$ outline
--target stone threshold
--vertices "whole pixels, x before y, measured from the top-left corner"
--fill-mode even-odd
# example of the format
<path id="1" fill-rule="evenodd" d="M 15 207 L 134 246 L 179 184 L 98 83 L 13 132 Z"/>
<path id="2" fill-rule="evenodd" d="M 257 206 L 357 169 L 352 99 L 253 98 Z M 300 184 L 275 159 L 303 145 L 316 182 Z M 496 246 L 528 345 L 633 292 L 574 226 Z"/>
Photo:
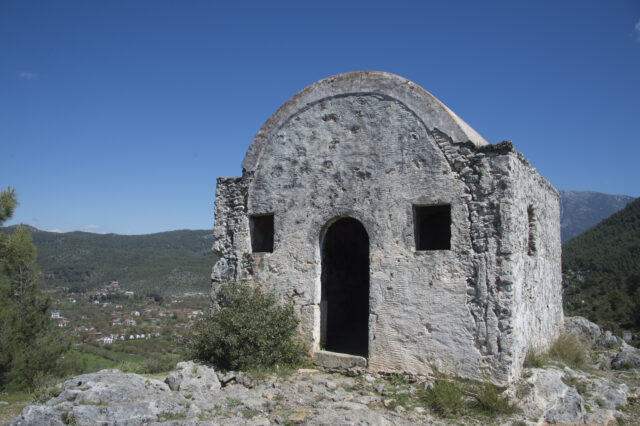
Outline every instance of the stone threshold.
<path id="1" fill-rule="evenodd" d="M 316 351 L 313 355 L 313 363 L 321 367 L 330 370 L 341 370 L 362 369 L 367 368 L 367 359 L 361 356 L 327 351 L 321 351 Z"/>

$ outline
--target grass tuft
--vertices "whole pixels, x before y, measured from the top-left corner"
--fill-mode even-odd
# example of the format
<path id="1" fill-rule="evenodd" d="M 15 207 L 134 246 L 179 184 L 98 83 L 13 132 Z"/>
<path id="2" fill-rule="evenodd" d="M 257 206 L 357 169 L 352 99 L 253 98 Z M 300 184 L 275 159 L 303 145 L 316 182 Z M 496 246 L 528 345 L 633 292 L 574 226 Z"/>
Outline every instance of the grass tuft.
<path id="1" fill-rule="evenodd" d="M 463 399 L 464 393 L 460 385 L 459 381 L 450 379 L 442 375 L 438 375 L 434 383 L 429 389 L 420 392 L 418 396 L 420 400 L 436 413 L 443 417 L 447 417 L 461 414 L 465 406 Z"/>
<path id="2" fill-rule="evenodd" d="M 524 367 L 531 368 L 543 368 L 546 363 L 548 362 L 548 358 L 547 354 L 536 349 L 531 349 L 527 352 L 524 363 Z"/>
<path id="3" fill-rule="evenodd" d="M 581 340 L 574 335 L 568 334 L 562 334 L 553 343 L 546 353 L 537 349 L 530 349 L 527 353 L 524 363 L 524 367 L 531 368 L 542 368 L 552 360 L 561 362 L 573 368 L 581 368 L 586 365 L 590 357 L 588 348 Z"/>
<path id="4" fill-rule="evenodd" d="M 502 389 L 489 382 L 468 381 L 457 378 L 450 378 L 438 374 L 434 383 L 429 389 L 419 392 L 418 397 L 420 401 L 437 414 L 443 417 L 453 417 L 463 415 L 478 414 L 491 417 L 500 415 L 514 414 L 517 410 L 502 393 Z"/>
<path id="5" fill-rule="evenodd" d="M 480 411 L 488 415 L 511 414 L 515 413 L 518 410 L 509 402 L 507 398 L 502 395 L 502 390 L 497 386 L 489 382 L 480 382 L 471 387 L 469 395 L 475 399 L 475 408 Z"/>
<path id="6" fill-rule="evenodd" d="M 575 335 L 561 335 L 552 345 L 548 352 L 549 358 L 562 362 L 571 367 L 578 368 L 585 366 L 588 358 L 588 349 Z"/>

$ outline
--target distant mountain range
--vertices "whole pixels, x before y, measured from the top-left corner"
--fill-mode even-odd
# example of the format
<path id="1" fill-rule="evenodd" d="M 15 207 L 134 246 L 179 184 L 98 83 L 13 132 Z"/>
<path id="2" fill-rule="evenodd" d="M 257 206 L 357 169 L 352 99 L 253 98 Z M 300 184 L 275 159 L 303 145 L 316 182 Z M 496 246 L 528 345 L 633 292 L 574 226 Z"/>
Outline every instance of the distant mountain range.
<path id="1" fill-rule="evenodd" d="M 84 232 L 57 233 L 42 231 L 29 226 L 38 254 L 37 260 L 43 274 L 43 287 L 65 286 L 78 291 L 96 288 L 112 281 L 119 281 L 121 287 L 141 294 L 154 293 L 162 296 L 193 291 L 208 291 L 210 286 L 210 271 L 217 259 L 211 251 L 213 240 L 212 230 L 183 230 L 142 235 L 95 234 Z M 632 201 L 633 197 L 618 195 L 610 195 L 593 192 L 560 190 L 562 213 L 561 217 L 562 239 L 566 241 L 594 226 Z M 14 227 L 2 228 L 2 232 L 11 232 Z"/>
<path id="2" fill-rule="evenodd" d="M 202 292 L 209 292 L 211 268 L 218 259 L 211 251 L 214 233 L 210 230 L 182 230 L 143 235 L 96 234 L 84 232 L 57 233 L 42 231 L 29 226 L 33 241 L 37 249 L 37 262 L 42 272 L 44 288 L 62 286 L 78 291 L 95 288 L 113 281 L 118 281 L 121 287 L 139 294 L 157 294 L 163 296 L 195 291 Z M 2 232 L 12 232 L 14 227 L 2 228 Z"/>
<path id="3" fill-rule="evenodd" d="M 578 191 L 560 190 L 561 204 L 561 225 L 562 241 L 565 242 L 594 226 L 604 219 L 610 216 L 624 207 L 629 203 L 634 200 L 634 197 L 622 195 L 612 195 L 589 191 Z"/>

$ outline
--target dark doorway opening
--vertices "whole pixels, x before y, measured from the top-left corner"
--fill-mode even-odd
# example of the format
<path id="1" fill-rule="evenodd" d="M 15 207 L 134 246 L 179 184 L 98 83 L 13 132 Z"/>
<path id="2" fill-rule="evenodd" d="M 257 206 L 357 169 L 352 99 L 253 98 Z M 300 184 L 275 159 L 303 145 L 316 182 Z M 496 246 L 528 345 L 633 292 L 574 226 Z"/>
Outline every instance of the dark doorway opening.
<path id="1" fill-rule="evenodd" d="M 354 218 L 343 218 L 330 225 L 322 242 L 322 263 L 321 344 L 329 351 L 368 357 L 369 282 L 369 238 L 363 225 Z"/>

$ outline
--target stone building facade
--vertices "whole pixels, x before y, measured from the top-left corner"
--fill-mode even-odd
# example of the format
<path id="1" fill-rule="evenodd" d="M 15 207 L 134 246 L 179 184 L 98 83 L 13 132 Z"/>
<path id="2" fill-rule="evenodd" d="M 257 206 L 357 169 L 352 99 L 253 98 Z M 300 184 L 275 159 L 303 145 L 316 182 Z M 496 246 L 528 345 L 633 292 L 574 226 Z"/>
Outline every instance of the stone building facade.
<path id="1" fill-rule="evenodd" d="M 214 251 L 220 258 L 212 271 L 213 291 L 224 280 L 250 280 L 293 302 L 300 320 L 300 331 L 318 363 L 330 366 L 359 366 L 369 371 L 430 375 L 436 370 L 506 383 L 518 377 L 528 348 L 546 348 L 562 327 L 560 213 L 559 194 L 507 141 L 492 145 L 429 93 L 404 78 L 384 72 L 353 72 L 326 78 L 300 91 L 271 116 L 255 136 L 242 163 L 242 177 L 218 178 L 215 204 Z"/>

